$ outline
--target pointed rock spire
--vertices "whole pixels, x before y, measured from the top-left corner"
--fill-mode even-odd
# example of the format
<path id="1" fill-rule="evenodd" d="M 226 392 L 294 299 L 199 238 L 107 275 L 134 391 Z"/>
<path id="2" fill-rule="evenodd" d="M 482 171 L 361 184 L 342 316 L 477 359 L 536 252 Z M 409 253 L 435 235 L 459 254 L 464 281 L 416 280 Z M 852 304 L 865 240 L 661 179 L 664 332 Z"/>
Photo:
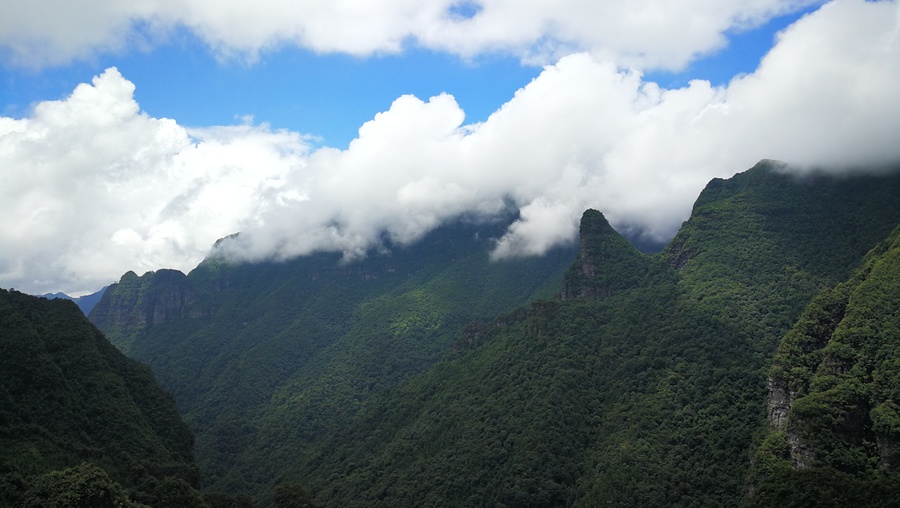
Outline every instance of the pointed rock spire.
<path id="1" fill-rule="evenodd" d="M 601 212 L 589 208 L 581 218 L 580 233 L 581 241 L 579 254 L 565 276 L 561 293 L 561 299 L 585 297 L 603 298 L 620 291 L 637 285 L 648 269 L 648 261 L 635 247 L 612 228 Z"/>

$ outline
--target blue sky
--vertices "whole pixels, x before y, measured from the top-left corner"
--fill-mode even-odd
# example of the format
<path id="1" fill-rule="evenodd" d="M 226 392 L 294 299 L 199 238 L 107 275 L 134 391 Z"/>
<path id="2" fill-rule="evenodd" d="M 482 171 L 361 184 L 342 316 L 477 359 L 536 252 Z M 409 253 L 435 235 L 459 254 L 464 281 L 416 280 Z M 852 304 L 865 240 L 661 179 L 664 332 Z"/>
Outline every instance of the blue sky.
<path id="1" fill-rule="evenodd" d="M 270 0 L 251 5 L 237 0 L 157 0 L 136 6 L 103 0 L 79 7 L 60 0 L 42 0 L 12 6 L 0 22 L 0 197 L 9 214 L 0 220 L 0 286 L 40 292 L 84 293 L 114 281 L 127 270 L 192 269 L 216 239 L 241 230 L 243 242 L 227 248 L 238 259 L 286 258 L 318 250 L 342 250 L 348 258 L 365 255 L 386 233 L 399 242 L 413 242 L 439 223 L 464 213 L 490 215 L 511 200 L 522 216 L 497 243 L 495 258 L 536 254 L 575 238 L 578 217 L 587 206 L 602 210 L 614 225 L 665 242 L 688 215 L 692 202 L 710 177 L 728 177 L 767 157 L 786 161 L 796 172 L 882 166 L 900 159 L 895 140 L 900 114 L 900 9 L 896 1 L 719 0 L 621 2 L 568 0 L 511 4 L 497 0 L 392 0 L 373 5 L 344 0 L 324 4 Z"/>
<path id="2" fill-rule="evenodd" d="M 286 48 L 262 55 L 258 62 L 220 61 L 196 38 L 186 35 L 174 42 L 147 52 L 103 56 L 92 60 L 37 72 L 27 69 L 4 68 L 5 98 L 4 115 L 26 117 L 32 104 L 43 100 L 64 98 L 80 83 L 112 66 L 137 85 L 135 97 L 143 110 L 156 117 L 168 117 L 190 126 L 229 125 L 248 115 L 275 128 L 286 128 L 321 138 L 320 143 L 343 148 L 356 136 L 359 126 L 390 106 L 400 95 L 411 94 L 424 99 L 445 92 L 454 95 L 466 111 L 469 122 L 483 121 L 519 89 L 540 73 L 541 67 L 522 65 L 516 57 L 497 55 L 467 61 L 453 55 L 422 49 L 410 49 L 399 55 L 380 55 L 366 58 L 343 54 L 318 54 L 302 48 Z"/>
<path id="3" fill-rule="evenodd" d="M 7 65 L 3 69 L 3 115 L 15 117 L 28 116 L 30 107 L 39 101 L 61 99 L 71 93 L 75 86 L 113 66 L 137 86 L 134 98 L 150 116 L 174 118 L 186 126 L 229 125 L 248 115 L 275 128 L 285 128 L 320 138 L 315 142 L 344 149 L 356 135 L 359 127 L 402 95 L 411 94 L 423 99 L 445 92 L 453 95 L 466 113 L 466 123 L 481 122 L 541 73 L 541 65 L 523 63 L 517 55 L 506 53 L 485 54 L 469 58 L 410 45 L 402 53 L 360 56 L 337 53 L 317 53 L 301 47 L 291 46 L 261 53 L 257 62 L 217 58 L 204 42 L 185 29 L 178 30 L 159 46 L 121 53 L 103 53 L 62 65 L 37 70 Z M 684 87 L 693 79 L 703 79 L 722 86 L 737 74 L 752 72 L 771 47 L 776 34 L 816 6 L 808 6 L 768 20 L 765 24 L 751 29 L 726 30 L 727 46 L 690 62 L 683 70 L 649 69 L 644 77 L 666 88 Z"/>

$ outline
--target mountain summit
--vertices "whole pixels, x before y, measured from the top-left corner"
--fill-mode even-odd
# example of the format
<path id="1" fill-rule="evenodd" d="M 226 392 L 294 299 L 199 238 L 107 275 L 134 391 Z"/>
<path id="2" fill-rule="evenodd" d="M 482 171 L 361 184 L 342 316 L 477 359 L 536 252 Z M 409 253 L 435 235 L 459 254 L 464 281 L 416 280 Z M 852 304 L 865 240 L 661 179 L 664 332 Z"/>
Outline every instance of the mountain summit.
<path id="1" fill-rule="evenodd" d="M 580 225 L 580 248 L 576 260 L 566 273 L 561 292 L 562 299 L 585 297 L 601 298 L 637 286 L 649 267 L 647 259 L 635 247 L 612 228 L 601 212 L 590 209 L 583 213 Z"/>

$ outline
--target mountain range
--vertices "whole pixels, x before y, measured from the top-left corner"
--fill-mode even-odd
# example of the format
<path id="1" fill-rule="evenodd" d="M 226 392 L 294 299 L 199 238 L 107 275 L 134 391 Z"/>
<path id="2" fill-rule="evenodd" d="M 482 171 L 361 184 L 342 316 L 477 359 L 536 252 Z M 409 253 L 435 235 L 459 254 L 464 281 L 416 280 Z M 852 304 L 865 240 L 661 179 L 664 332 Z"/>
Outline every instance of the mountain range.
<path id="1" fill-rule="evenodd" d="M 394 245 L 388 240 L 361 260 L 346 262 L 339 254 L 318 253 L 286 261 L 237 264 L 214 252 L 189 274 L 171 270 L 126 275 L 107 289 L 88 317 L 121 352 L 148 365 L 195 437 L 196 467 L 181 442 L 181 476 L 128 476 L 93 455 L 81 467 L 99 466 L 136 502 L 158 503 L 162 492 L 178 492 L 185 506 L 309 505 L 334 506 L 894 506 L 900 497 L 897 451 L 900 430 L 900 169 L 850 177 L 813 173 L 797 177 L 776 161 L 764 161 L 730 179 L 712 179 L 697 199 L 689 219 L 661 252 L 642 253 L 612 228 L 600 211 L 587 210 L 581 219 L 579 243 L 538 257 L 492 261 L 489 253 L 514 216 L 488 221 L 468 217 L 438 228 L 413 246 Z M 31 471 L 9 455 L 3 461 L 7 484 L 40 485 L 40 475 L 78 465 L 76 452 L 51 460 L 46 452 Z M 6 346 L 24 359 L 34 355 L 35 334 Z M 154 424 L 185 436 L 169 400 L 168 412 Z M 77 414 L 45 432 L 65 435 L 86 422 Z M 24 416 L 41 411 L 9 395 L 7 405 Z M 27 449 L 28 444 L 9 432 L 8 449 Z M 192 495 L 200 480 L 200 471 L 205 500 Z M 93 362 L 82 377 L 106 368 Z M 166 483 L 168 491 L 139 486 Z M 97 407 L 95 416 L 115 409 Z"/>
<path id="2" fill-rule="evenodd" d="M 71 300 L 75 302 L 85 315 L 88 315 L 93 308 L 100 300 L 108 286 L 105 286 L 96 292 L 78 297 L 72 297 L 62 292 L 52 293 L 47 293 L 39 296 L 48 299 L 60 299 Z"/>

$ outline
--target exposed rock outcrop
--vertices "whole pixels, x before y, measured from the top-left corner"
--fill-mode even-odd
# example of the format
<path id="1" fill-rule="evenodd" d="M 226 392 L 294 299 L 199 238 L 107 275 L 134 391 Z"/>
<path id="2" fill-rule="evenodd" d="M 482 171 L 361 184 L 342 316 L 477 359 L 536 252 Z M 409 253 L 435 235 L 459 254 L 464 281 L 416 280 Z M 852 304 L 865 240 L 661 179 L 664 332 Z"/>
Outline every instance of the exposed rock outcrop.
<path id="1" fill-rule="evenodd" d="M 785 430 L 787 423 L 787 419 L 791 404 L 793 399 L 790 396 L 787 387 L 781 382 L 770 376 L 767 383 L 769 395 L 768 400 L 768 419 L 772 427 L 779 430 Z"/>
<path id="2" fill-rule="evenodd" d="M 154 272 L 148 272 L 140 277 L 130 271 L 123 275 L 119 282 L 108 287 L 101 299 L 90 313 L 90 320 L 99 327 L 108 330 L 129 329 L 132 335 L 138 331 L 176 319 L 191 318 L 196 319 L 209 315 L 203 309 L 189 279 L 181 271 L 164 269 Z M 116 345 L 127 350 L 129 341 L 116 341 Z"/>
<path id="3" fill-rule="evenodd" d="M 767 386 L 769 395 L 767 403 L 768 409 L 768 420 L 771 427 L 776 430 L 785 432 L 791 463 L 795 469 L 807 469 L 811 466 L 815 458 L 814 450 L 801 439 L 796 430 L 790 424 L 789 416 L 793 402 L 796 398 L 796 394 L 791 392 L 783 380 L 770 376 L 767 382 Z"/>
<path id="4" fill-rule="evenodd" d="M 897 330 L 900 323 L 900 226 L 891 236 L 868 254 L 863 264 L 849 280 L 821 292 L 811 303 L 781 344 L 768 380 L 768 421 L 773 432 L 783 432 L 788 452 L 782 459 L 788 459 L 795 470 L 829 468 L 851 475 L 863 476 L 875 469 L 896 472 L 893 452 L 900 430 L 900 408 L 895 401 L 897 397 Z"/>
<path id="5" fill-rule="evenodd" d="M 637 286 L 650 267 L 648 259 L 623 237 L 612 228 L 601 212 L 589 209 L 582 216 L 580 227 L 580 248 L 577 258 L 565 275 L 560 296 L 563 300 L 577 298 L 604 298 L 625 289 Z"/>

